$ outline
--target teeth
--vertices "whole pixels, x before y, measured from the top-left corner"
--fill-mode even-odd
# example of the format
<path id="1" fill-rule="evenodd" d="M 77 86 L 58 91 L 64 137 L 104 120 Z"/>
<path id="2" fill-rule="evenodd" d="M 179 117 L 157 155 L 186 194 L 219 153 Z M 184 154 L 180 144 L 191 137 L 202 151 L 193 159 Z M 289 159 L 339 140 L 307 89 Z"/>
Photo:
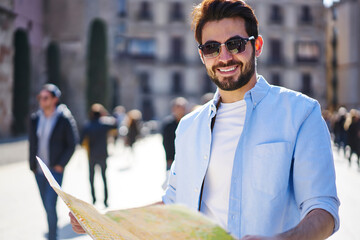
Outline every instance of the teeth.
<path id="1" fill-rule="evenodd" d="M 233 68 L 225 69 L 218 69 L 222 72 L 228 72 L 232 71 L 236 69 L 236 67 L 231 67 Z"/>

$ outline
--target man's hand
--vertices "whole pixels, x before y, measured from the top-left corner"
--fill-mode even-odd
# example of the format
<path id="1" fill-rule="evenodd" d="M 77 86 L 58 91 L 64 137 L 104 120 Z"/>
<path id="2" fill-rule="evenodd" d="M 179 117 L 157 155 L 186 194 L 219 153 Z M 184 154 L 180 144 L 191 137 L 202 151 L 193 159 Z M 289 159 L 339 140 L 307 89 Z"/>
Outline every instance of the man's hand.
<path id="1" fill-rule="evenodd" d="M 86 233 L 84 229 L 81 226 L 75 217 L 71 212 L 69 212 L 70 222 L 72 226 L 73 231 L 79 234 L 83 234 Z"/>
<path id="2" fill-rule="evenodd" d="M 55 171 L 59 173 L 63 173 L 64 169 L 61 165 L 56 165 L 53 167 L 54 171 Z"/>

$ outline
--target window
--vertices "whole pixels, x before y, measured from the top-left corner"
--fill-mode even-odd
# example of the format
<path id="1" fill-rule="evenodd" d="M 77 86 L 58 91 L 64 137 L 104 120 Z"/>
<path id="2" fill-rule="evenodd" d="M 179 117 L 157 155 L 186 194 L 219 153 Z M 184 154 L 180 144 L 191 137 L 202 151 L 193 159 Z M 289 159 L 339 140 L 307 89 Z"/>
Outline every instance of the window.
<path id="1" fill-rule="evenodd" d="M 146 94 L 151 93 L 151 90 L 149 82 L 149 74 L 145 72 L 139 74 L 139 85 L 141 93 Z"/>
<path id="2" fill-rule="evenodd" d="M 121 17 L 126 17 L 126 0 L 118 0 L 118 16 Z"/>
<path id="3" fill-rule="evenodd" d="M 146 58 L 154 58 L 155 56 L 156 48 L 155 43 L 156 43 L 154 39 L 150 39 L 134 38 L 135 39 L 130 39 L 128 47 L 128 52 L 131 56 L 135 57 Z"/>
<path id="4" fill-rule="evenodd" d="M 308 73 L 303 73 L 302 76 L 302 88 L 301 92 L 306 95 L 311 96 L 312 92 L 311 81 L 312 83 L 311 75 Z"/>
<path id="5" fill-rule="evenodd" d="M 320 54 L 320 50 L 319 43 L 314 41 L 301 41 L 297 42 L 295 47 L 296 55 L 296 61 L 300 63 L 312 63 L 319 62 Z"/>
<path id="6" fill-rule="evenodd" d="M 114 37 L 114 50 L 119 54 L 125 53 L 126 51 L 126 36 L 125 38 L 126 27 L 125 23 L 120 23 L 117 28 L 117 33 Z"/>
<path id="7" fill-rule="evenodd" d="M 311 9 L 310 7 L 305 5 L 306 6 L 302 6 L 301 8 L 300 23 L 305 24 L 311 24 L 313 21 L 312 12 L 311 14 Z"/>
<path id="8" fill-rule="evenodd" d="M 280 86 L 282 85 L 281 76 L 279 73 L 272 73 L 271 78 L 272 84 L 275 85 Z"/>
<path id="9" fill-rule="evenodd" d="M 175 21 L 183 21 L 184 19 L 183 7 L 182 6 L 180 2 L 173 2 L 172 4 L 171 2 L 170 8 L 171 8 L 169 12 L 170 13 L 169 17 L 170 21 L 174 22 Z"/>
<path id="10" fill-rule="evenodd" d="M 270 42 L 270 49 L 269 64 L 281 64 L 283 60 L 282 51 L 282 44 L 280 40 L 276 39 L 271 39 Z"/>
<path id="11" fill-rule="evenodd" d="M 149 2 L 146 2 L 144 1 L 140 3 L 140 8 L 139 12 L 138 17 L 139 20 L 150 21 L 151 21 L 153 17 L 151 11 L 151 6 Z"/>
<path id="12" fill-rule="evenodd" d="M 173 85 L 172 86 L 172 93 L 175 94 L 182 94 L 183 92 L 182 77 L 180 73 L 179 72 L 175 72 L 172 77 L 172 81 Z"/>
<path id="13" fill-rule="evenodd" d="M 183 59 L 183 39 L 179 37 L 173 37 L 171 40 L 171 60 L 175 62 L 181 62 Z"/>
<path id="14" fill-rule="evenodd" d="M 153 119 L 154 117 L 154 109 L 153 100 L 150 98 L 146 98 L 142 99 L 142 118 L 144 121 L 148 121 Z"/>
<path id="15" fill-rule="evenodd" d="M 283 13 L 281 7 L 278 5 L 272 5 L 271 8 L 270 22 L 276 24 L 281 24 L 283 21 Z"/>

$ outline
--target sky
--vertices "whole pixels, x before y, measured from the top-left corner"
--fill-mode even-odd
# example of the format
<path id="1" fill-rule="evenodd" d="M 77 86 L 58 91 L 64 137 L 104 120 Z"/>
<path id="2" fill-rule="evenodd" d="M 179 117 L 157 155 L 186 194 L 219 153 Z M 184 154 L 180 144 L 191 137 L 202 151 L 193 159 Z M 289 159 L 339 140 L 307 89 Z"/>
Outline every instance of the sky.
<path id="1" fill-rule="evenodd" d="M 330 7 L 333 3 L 341 1 L 339 0 L 323 0 L 323 2 L 326 7 Z"/>

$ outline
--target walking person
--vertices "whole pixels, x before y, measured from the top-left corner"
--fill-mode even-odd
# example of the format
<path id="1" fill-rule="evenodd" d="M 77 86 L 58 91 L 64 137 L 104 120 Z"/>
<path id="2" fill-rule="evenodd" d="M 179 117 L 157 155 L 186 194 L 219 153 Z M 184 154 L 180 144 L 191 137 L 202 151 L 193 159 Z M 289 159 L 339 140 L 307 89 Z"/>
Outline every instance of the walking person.
<path id="1" fill-rule="evenodd" d="M 360 113 L 359 111 L 355 109 L 351 109 L 349 115 L 349 121 L 350 119 L 349 125 L 347 129 L 348 143 L 349 148 L 350 146 L 350 151 L 348 159 L 349 161 L 349 166 L 351 166 L 351 158 L 354 153 L 356 155 L 358 168 L 360 171 Z"/>
<path id="2" fill-rule="evenodd" d="M 139 110 L 135 109 L 131 109 L 127 114 L 125 120 L 125 125 L 127 128 L 127 132 L 125 138 L 125 145 L 131 148 L 131 150 L 133 150 L 133 146 L 140 136 L 141 132 L 141 128 L 142 114 Z"/>
<path id="3" fill-rule="evenodd" d="M 82 143 L 86 140 L 89 162 L 89 177 L 93 202 L 94 205 L 96 201 L 95 186 L 94 187 L 95 166 L 98 165 L 101 169 L 101 173 L 103 181 L 104 187 L 104 200 L 103 202 L 105 207 L 108 207 L 108 191 L 106 175 L 108 153 L 107 148 L 108 135 L 109 131 L 113 129 L 117 129 L 117 123 L 115 118 L 106 115 L 107 112 L 103 106 L 103 105 L 96 103 L 91 106 L 90 115 L 90 122 L 86 124 L 81 134 L 80 142 Z"/>
<path id="4" fill-rule="evenodd" d="M 210 78 L 218 86 L 213 100 L 183 117 L 176 130 L 175 149 L 175 159 L 172 165 L 168 185 L 161 203 L 170 204 L 183 204 L 206 215 L 232 234 L 236 239 L 249 240 L 292 239 L 305 240 L 326 239 L 339 228 L 338 210 L 339 206 L 335 182 L 335 175 L 330 136 L 327 126 L 321 115 L 321 108 L 317 101 L 297 92 L 268 84 L 264 77 L 257 73 L 256 62 L 262 51 L 263 39 L 258 32 L 258 21 L 251 7 L 241 0 L 204 0 L 193 9 L 193 26 L 199 47 L 198 52 Z M 72 228 L 77 232 L 85 232 L 71 214 Z"/>
<path id="5" fill-rule="evenodd" d="M 48 227 L 48 239 L 53 240 L 57 239 L 57 221 L 58 221 L 56 209 L 57 195 L 50 186 L 46 178 L 42 172 L 36 160 L 36 156 L 40 157 L 48 167 L 56 180 L 61 186 L 65 167 L 70 159 L 74 152 L 78 134 L 75 121 L 69 109 L 63 104 L 59 104 L 59 100 L 61 93 L 57 86 L 50 84 L 45 84 L 38 95 L 38 100 L 40 109 L 31 115 L 29 138 L 29 143 L 30 151 L 29 158 L 30 168 L 34 173 L 44 207 L 47 215 Z"/>
<path id="6" fill-rule="evenodd" d="M 173 99 L 171 102 L 171 115 L 167 116 L 164 121 L 163 124 L 162 128 L 163 146 L 165 151 L 166 157 L 166 162 L 167 166 L 166 169 L 169 170 L 174 159 L 175 153 L 175 146 L 174 142 L 175 138 L 175 132 L 179 122 L 182 117 L 186 114 L 186 110 L 188 102 L 185 98 L 181 97 L 180 97 Z"/>

